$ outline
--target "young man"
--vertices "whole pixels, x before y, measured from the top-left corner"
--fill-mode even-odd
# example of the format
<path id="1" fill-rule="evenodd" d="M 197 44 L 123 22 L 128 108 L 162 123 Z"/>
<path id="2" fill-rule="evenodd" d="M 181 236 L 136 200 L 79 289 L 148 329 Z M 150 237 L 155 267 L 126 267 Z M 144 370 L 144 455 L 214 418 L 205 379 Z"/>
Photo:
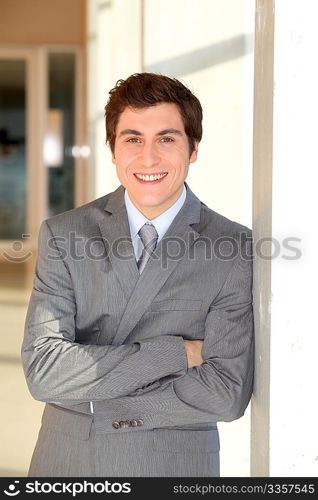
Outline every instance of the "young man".
<path id="1" fill-rule="evenodd" d="M 140 72 L 116 83 L 105 109 L 107 137 L 121 185 L 116 191 L 79 208 L 64 213 L 44 221 L 41 227 L 35 281 L 27 316 L 22 356 L 27 383 L 34 398 L 46 402 L 41 428 L 29 471 L 29 476 L 205 476 L 219 476 L 219 441 L 216 421 L 232 421 L 242 416 L 251 396 L 253 372 L 253 325 L 251 287 L 252 273 L 249 230 L 210 210 L 195 196 L 185 182 L 190 164 L 195 161 L 202 132 L 202 110 L 198 99 L 179 81 L 160 75 Z"/>

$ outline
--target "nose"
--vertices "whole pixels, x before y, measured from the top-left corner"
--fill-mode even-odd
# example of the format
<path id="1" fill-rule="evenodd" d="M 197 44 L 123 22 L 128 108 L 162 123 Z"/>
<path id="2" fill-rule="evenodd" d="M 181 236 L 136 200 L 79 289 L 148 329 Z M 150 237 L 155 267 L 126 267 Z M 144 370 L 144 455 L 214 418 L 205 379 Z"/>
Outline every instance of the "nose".
<path id="1" fill-rule="evenodd" d="M 160 158 L 156 149 L 155 145 L 151 144 L 144 144 L 144 145 L 141 152 L 141 165 L 147 168 L 150 168 L 157 165 L 159 163 L 160 159 Z"/>

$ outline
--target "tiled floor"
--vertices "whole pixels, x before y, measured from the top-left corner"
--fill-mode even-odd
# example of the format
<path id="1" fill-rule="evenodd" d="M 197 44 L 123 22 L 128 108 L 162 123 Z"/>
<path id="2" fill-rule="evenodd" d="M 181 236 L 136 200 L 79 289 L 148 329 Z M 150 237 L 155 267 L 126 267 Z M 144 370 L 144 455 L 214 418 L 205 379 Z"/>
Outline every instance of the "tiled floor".
<path id="1" fill-rule="evenodd" d="M 33 399 L 29 393 L 25 381 L 20 358 L 20 351 L 23 335 L 24 322 L 29 294 L 23 287 L 20 276 L 9 276 L 9 279 L 4 279 L 2 274 L 0 293 L 0 319 L 1 341 L 0 360 L 1 402 L 3 410 L 0 414 L 1 441 L 0 462 L 0 477 L 21 477 L 26 476 L 31 456 L 33 451 L 37 436 L 44 404 Z M 221 444 L 221 476 L 249 476 L 249 410 L 244 417 L 235 422 L 219 424 Z"/>
<path id="2" fill-rule="evenodd" d="M 26 476 L 30 459 L 37 436 L 44 404 L 33 399 L 27 389 L 20 358 L 20 351 L 23 334 L 24 321 L 27 307 L 28 293 L 19 286 L 1 286 L 0 291 L 0 322 L 1 338 L 0 361 L 1 397 L 2 412 L 0 413 L 1 441 L 0 464 L 0 476 Z"/>

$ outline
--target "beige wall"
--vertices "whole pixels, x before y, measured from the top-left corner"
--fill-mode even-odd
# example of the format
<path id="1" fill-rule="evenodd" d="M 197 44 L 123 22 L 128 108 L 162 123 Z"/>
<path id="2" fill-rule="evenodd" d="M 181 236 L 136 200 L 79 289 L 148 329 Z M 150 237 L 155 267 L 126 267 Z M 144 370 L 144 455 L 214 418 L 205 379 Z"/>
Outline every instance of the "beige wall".
<path id="1" fill-rule="evenodd" d="M 85 0 L 0 0 L 0 44 L 39 44 L 43 43 L 52 44 L 84 44 L 85 38 Z"/>

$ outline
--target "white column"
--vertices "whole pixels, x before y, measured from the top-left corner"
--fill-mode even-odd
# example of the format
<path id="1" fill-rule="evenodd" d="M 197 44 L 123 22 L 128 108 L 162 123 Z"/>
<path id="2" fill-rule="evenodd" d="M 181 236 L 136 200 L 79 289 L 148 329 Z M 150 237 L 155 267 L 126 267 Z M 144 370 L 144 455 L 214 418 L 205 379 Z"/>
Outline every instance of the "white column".
<path id="1" fill-rule="evenodd" d="M 252 404 L 252 433 L 251 470 L 253 476 L 318 477 L 318 431 L 317 379 L 318 331 L 316 323 L 318 269 L 316 256 L 318 247 L 316 202 L 318 157 L 317 145 L 318 83 L 317 59 L 318 33 L 316 27 L 318 4 L 316 0 L 257 0 L 256 5 L 255 98 L 254 131 L 254 233 L 255 243 L 263 237 L 273 236 L 272 253 L 276 253 L 270 261 L 261 256 L 259 249 L 255 264 L 255 303 L 257 343 L 255 393 Z M 270 249 L 263 247 L 263 254 Z M 297 238 L 288 242 L 287 238 Z"/>

